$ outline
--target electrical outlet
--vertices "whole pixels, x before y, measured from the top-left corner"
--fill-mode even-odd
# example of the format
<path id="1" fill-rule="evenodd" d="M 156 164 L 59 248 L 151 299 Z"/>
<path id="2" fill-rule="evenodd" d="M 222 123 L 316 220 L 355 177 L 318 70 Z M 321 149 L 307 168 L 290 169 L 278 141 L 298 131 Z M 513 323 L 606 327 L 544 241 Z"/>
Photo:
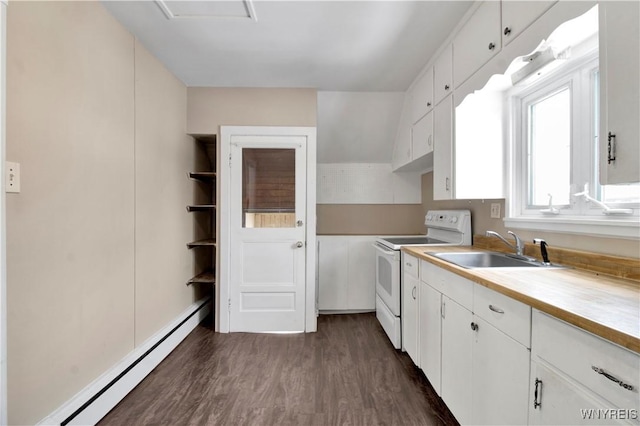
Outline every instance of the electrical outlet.
<path id="1" fill-rule="evenodd" d="M 500 209 L 501 211 L 500 204 L 498 203 L 491 203 L 491 207 L 490 216 L 492 218 L 500 218 L 501 216 Z"/>
<path id="2" fill-rule="evenodd" d="M 8 193 L 20 193 L 20 163 L 8 162 L 8 160 L 5 164 L 5 191 Z"/>

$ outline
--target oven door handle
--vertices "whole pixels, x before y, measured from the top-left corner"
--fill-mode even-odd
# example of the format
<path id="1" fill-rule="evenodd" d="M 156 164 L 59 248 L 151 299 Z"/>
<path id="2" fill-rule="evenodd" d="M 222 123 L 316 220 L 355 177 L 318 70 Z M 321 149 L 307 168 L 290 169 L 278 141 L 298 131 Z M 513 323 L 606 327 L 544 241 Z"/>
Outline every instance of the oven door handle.
<path id="1" fill-rule="evenodd" d="M 385 254 L 391 256 L 395 254 L 395 251 L 387 248 L 387 247 L 377 242 L 376 241 L 373 245 L 376 249 Z"/>

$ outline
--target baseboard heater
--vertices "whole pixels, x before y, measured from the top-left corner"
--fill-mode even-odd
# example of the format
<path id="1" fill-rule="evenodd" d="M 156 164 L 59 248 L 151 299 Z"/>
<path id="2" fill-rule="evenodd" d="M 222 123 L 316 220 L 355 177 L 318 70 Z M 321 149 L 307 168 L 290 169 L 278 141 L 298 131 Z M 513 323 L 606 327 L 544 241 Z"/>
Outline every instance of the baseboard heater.
<path id="1" fill-rule="evenodd" d="M 194 303 L 173 322 L 148 340 L 133 352 L 49 416 L 37 424 L 42 425 L 58 425 L 95 424 L 101 419 L 114 407 L 158 365 L 211 311 L 210 303 L 213 298 L 205 298 Z"/>

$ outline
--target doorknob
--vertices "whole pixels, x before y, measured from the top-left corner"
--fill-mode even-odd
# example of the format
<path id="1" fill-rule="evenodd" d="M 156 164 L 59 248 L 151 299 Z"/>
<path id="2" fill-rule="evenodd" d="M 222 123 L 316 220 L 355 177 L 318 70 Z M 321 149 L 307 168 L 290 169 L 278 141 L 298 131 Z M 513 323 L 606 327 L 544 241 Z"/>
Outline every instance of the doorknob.
<path id="1" fill-rule="evenodd" d="M 298 220 L 296 223 L 297 226 L 300 227 L 303 225 L 303 221 L 302 220 Z"/>
<path id="2" fill-rule="evenodd" d="M 296 247 L 298 248 L 302 248 L 304 245 L 305 244 L 301 241 L 299 241 L 296 243 Z"/>

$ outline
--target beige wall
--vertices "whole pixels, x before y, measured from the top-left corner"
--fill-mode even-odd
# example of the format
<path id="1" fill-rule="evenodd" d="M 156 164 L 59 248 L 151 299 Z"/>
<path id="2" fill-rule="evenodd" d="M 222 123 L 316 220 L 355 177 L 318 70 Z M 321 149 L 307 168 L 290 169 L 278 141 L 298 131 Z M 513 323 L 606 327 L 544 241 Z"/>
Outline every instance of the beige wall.
<path id="1" fill-rule="evenodd" d="M 184 245 L 194 231 L 184 207 L 193 190 L 185 175 L 193 160 L 192 142 L 186 136 L 186 88 L 170 75 L 107 13 L 99 2 L 15 2 L 8 8 L 7 43 L 7 160 L 21 163 L 22 193 L 7 195 L 8 411 L 10 424 L 34 424 L 53 411 L 174 318 L 193 301 L 192 289 L 184 285 L 191 273 L 191 257 Z"/>
<path id="2" fill-rule="evenodd" d="M 194 293 L 194 289 L 184 284 L 194 274 L 193 265 L 194 253 L 186 248 L 186 242 L 194 240 L 194 216 L 186 212 L 185 205 L 192 204 L 197 184 L 187 179 L 187 172 L 195 170 L 196 142 L 186 134 L 186 120 L 187 88 L 165 68 L 137 41 L 135 48 L 135 70 L 136 74 L 135 95 L 135 319 L 135 345 L 139 345 L 175 318 L 201 295 Z"/>
<path id="3" fill-rule="evenodd" d="M 322 235 L 392 235 L 415 234 L 424 234 L 426 230 L 424 223 L 424 215 L 420 204 L 377 204 L 373 205 L 353 204 L 336 205 L 332 204 L 317 204 L 317 234 Z"/>
<path id="4" fill-rule="evenodd" d="M 493 230 L 505 236 L 507 231 L 511 230 L 527 241 L 531 241 L 535 238 L 544 238 L 550 246 L 560 247 L 621 256 L 638 258 L 640 254 L 640 247 L 637 241 L 632 240 L 596 237 L 537 231 L 531 231 L 520 229 L 505 229 L 503 221 L 505 206 L 505 200 L 467 200 L 433 201 L 433 173 L 427 173 L 422 176 L 422 215 L 428 210 L 437 209 L 470 209 L 472 216 L 472 229 L 474 234 L 483 234 L 488 230 Z M 492 202 L 500 202 L 502 219 L 490 219 L 490 206 Z"/>
<path id="5" fill-rule="evenodd" d="M 220 125 L 273 126 L 304 126 L 315 127 L 317 111 L 317 91 L 313 89 L 261 88 L 213 88 L 189 87 L 188 92 L 187 124 L 188 134 L 216 134 Z"/>

